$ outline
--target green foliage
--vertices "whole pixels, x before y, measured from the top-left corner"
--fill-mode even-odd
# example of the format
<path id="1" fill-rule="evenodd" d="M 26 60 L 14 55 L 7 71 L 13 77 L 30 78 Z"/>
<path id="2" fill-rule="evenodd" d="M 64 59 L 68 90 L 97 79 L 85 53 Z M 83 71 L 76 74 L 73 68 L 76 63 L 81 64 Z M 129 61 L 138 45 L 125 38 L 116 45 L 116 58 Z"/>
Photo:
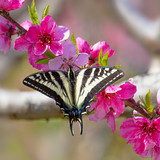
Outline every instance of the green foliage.
<path id="1" fill-rule="evenodd" d="M 49 14 L 49 7 L 51 6 L 47 5 L 43 10 L 42 17 L 42 19 L 47 15 Z"/>
<path id="2" fill-rule="evenodd" d="M 49 60 L 50 59 L 44 58 L 40 59 L 35 63 L 38 64 L 48 64 Z"/>
<path id="3" fill-rule="evenodd" d="M 114 66 L 114 68 L 119 69 L 121 69 L 121 65 L 118 65 Z"/>
<path id="4" fill-rule="evenodd" d="M 147 114 L 152 114 L 154 107 L 153 105 L 152 107 L 151 100 L 151 94 L 150 90 L 149 90 L 145 97 L 145 101 L 142 96 L 141 98 L 140 96 L 140 99 L 143 104 L 140 105 L 149 113 Z"/>
<path id="5" fill-rule="evenodd" d="M 49 50 L 48 50 L 43 54 L 49 58 L 44 58 L 40 59 L 35 63 L 37 64 L 48 64 L 48 63 L 50 59 L 54 59 L 56 56 Z"/>
<path id="6" fill-rule="evenodd" d="M 76 55 L 79 53 L 76 41 L 74 34 L 75 33 L 72 33 L 71 38 L 72 43 L 75 45 L 76 49 Z"/>
<path id="7" fill-rule="evenodd" d="M 109 51 L 107 51 L 103 57 L 102 52 L 102 48 L 99 53 L 98 61 L 100 66 L 107 66 L 108 64 L 108 59 Z"/>
<path id="8" fill-rule="evenodd" d="M 51 51 L 47 49 L 47 51 L 43 54 L 46 56 L 50 59 L 54 59 L 56 57 Z"/>
<path id="9" fill-rule="evenodd" d="M 38 17 L 37 11 L 35 5 L 34 0 L 33 0 L 31 5 L 31 9 L 28 5 L 28 8 L 30 16 L 31 19 L 34 24 L 38 24 L 39 26 L 40 23 Z"/>
<path id="10" fill-rule="evenodd" d="M 102 60 L 102 48 L 99 53 L 98 61 L 100 66 L 103 66 L 101 62 Z"/>

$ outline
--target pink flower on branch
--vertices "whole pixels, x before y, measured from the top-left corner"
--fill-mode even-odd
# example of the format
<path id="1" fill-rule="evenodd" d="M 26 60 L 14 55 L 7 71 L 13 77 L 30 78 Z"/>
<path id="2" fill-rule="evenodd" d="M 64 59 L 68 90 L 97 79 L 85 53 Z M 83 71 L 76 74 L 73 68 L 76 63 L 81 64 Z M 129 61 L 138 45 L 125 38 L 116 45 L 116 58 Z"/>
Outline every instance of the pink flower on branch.
<path id="1" fill-rule="evenodd" d="M 11 45 L 11 36 L 15 34 L 14 32 L 15 32 L 16 27 L 7 20 L 1 16 L 0 17 L 0 53 L 1 53 L 5 54 L 9 52 Z"/>
<path id="2" fill-rule="evenodd" d="M 15 40 L 14 46 L 15 50 L 22 52 L 24 51 L 28 51 L 28 48 L 33 46 L 33 44 L 29 41 L 27 40 L 25 36 L 20 36 L 19 38 Z M 25 21 L 20 25 L 28 31 L 29 29 L 29 28 L 34 24 L 28 21 Z"/>
<path id="3" fill-rule="evenodd" d="M 37 25 L 31 26 L 25 36 L 26 40 L 31 43 L 33 44 L 33 51 L 35 55 L 42 55 L 48 49 L 55 55 L 61 55 L 63 51 L 63 48 L 61 42 L 65 40 L 69 37 L 69 30 L 66 28 L 62 26 L 57 26 L 56 22 L 54 21 L 50 15 L 47 15 L 42 21 L 40 25 Z"/>
<path id="4" fill-rule="evenodd" d="M 51 16 L 47 15 L 42 21 L 40 25 L 34 25 L 31 23 L 27 21 L 26 21 L 21 25 L 28 31 L 25 36 L 20 36 L 20 38 L 15 41 L 14 48 L 19 51 L 28 51 L 28 58 L 31 65 L 35 68 L 39 69 L 48 70 L 48 64 L 37 64 L 36 62 L 40 59 L 45 58 L 49 58 L 43 54 L 46 52 L 48 48 L 54 55 L 61 55 L 63 52 L 63 47 L 61 43 L 62 41 L 67 39 L 69 36 L 69 30 L 66 28 L 62 26 L 57 26 L 55 22 L 52 18 Z"/>
<path id="5" fill-rule="evenodd" d="M 14 10 L 19 8 L 24 4 L 25 0 L 0 0 L 0 9 L 7 10 L 7 11 Z"/>
<path id="6" fill-rule="evenodd" d="M 47 58 L 46 56 L 42 54 L 43 55 L 35 55 L 34 52 L 33 43 L 31 43 L 31 42 L 27 40 L 25 36 L 20 36 L 20 38 L 16 39 L 15 44 L 14 42 L 14 46 L 15 50 L 17 50 L 21 52 L 26 51 L 28 51 L 28 58 L 29 62 L 33 67 L 39 69 L 39 70 L 41 69 L 46 70 L 50 69 L 48 67 L 48 65 L 42 64 L 36 64 L 37 61 L 42 58 Z M 28 21 L 24 21 L 21 25 L 23 27 L 27 30 L 29 30 L 29 28 L 34 24 Z"/>
<path id="7" fill-rule="evenodd" d="M 80 37 L 79 36 L 76 40 L 77 46 L 80 53 L 84 52 L 89 54 L 90 58 L 89 56 L 88 66 L 94 65 L 99 66 L 98 64 L 98 60 L 99 54 L 102 48 L 102 54 L 104 57 L 104 53 L 105 55 L 108 51 L 109 55 L 108 53 L 108 57 L 110 57 L 115 54 L 114 50 L 110 49 L 109 45 L 106 42 L 102 41 L 98 42 L 94 45 L 90 47 L 89 43 L 85 40 Z"/>
<path id="8" fill-rule="evenodd" d="M 141 156 L 145 158 L 148 157 L 153 157 L 154 159 L 155 160 L 159 160 L 160 158 L 160 118 L 150 120 L 144 117 L 133 117 L 135 118 L 130 118 L 125 120 L 122 124 L 120 128 L 120 135 L 124 138 L 128 140 L 128 144 L 132 143 L 133 145 L 134 151 Z"/>
<path id="9" fill-rule="evenodd" d="M 49 68 L 52 70 L 62 69 L 63 70 L 67 70 L 69 65 L 73 66 L 74 71 L 75 70 L 79 69 L 79 66 L 87 65 L 85 64 L 89 61 L 88 60 L 89 55 L 86 53 L 80 53 L 76 55 L 76 49 L 74 45 L 71 41 L 67 41 L 63 43 L 63 54 L 49 61 Z"/>
<path id="10" fill-rule="evenodd" d="M 107 119 L 107 122 L 113 133 L 115 130 L 115 118 L 120 117 L 118 116 L 124 112 L 125 104 L 123 100 L 121 99 L 128 99 L 133 97 L 136 91 L 136 86 L 128 82 L 126 82 L 126 83 L 120 86 L 114 86 L 116 85 L 110 86 L 109 86 L 104 90 L 97 95 L 96 94 L 97 101 L 92 103 L 90 109 L 89 107 L 89 111 L 93 110 L 94 108 L 94 114 L 90 115 L 89 118 L 89 119 L 97 122 L 104 119 Z"/>

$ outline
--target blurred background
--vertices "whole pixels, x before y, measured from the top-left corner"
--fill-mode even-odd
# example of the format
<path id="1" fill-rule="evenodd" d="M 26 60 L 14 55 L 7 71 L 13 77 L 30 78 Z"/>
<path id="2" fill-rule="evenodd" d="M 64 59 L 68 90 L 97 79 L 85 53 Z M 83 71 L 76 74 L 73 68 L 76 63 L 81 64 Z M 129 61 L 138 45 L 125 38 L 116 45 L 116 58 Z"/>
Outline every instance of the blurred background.
<path id="1" fill-rule="evenodd" d="M 43 9 L 46 5 L 50 4 L 50 14 L 56 21 L 58 25 L 62 25 L 67 27 L 74 33 L 76 37 L 80 36 L 88 41 L 92 46 L 99 41 L 106 41 L 110 46 L 110 48 L 115 50 L 115 55 L 109 59 L 109 66 L 121 65 L 126 75 L 123 80 L 126 80 L 131 77 L 153 71 L 158 70 L 158 62 L 155 69 L 151 69 L 158 60 L 159 63 L 160 43 L 160 0 L 154 0 L 97 0 L 45 0 L 47 1 L 34 0 L 40 17 Z M 89 121 L 87 116 L 84 116 L 84 132 L 82 136 L 79 135 L 79 126 L 75 125 L 74 124 L 75 136 L 71 136 L 68 123 L 68 119 L 60 119 L 31 121 L 23 120 L 8 120 L 1 118 L 0 121 L 0 160 L 72 160 L 74 159 L 79 160 L 83 159 L 92 160 L 142 160 L 142 158 L 134 153 L 132 145 L 126 145 L 127 141 L 121 138 L 119 134 L 119 127 L 125 118 L 122 117 L 116 120 L 116 131 L 113 135 L 105 120 L 98 123 Z M 37 71 L 30 66 L 28 62 L 26 53 L 17 52 L 13 49 L 6 55 L 0 55 L 0 88 L 10 91 L 32 91 L 22 84 L 23 79 L 29 74 Z M 25 19 L 30 21 L 27 6 L 32 4 L 30 0 L 26 0 L 25 4 L 19 9 L 10 14 L 21 24 Z"/>

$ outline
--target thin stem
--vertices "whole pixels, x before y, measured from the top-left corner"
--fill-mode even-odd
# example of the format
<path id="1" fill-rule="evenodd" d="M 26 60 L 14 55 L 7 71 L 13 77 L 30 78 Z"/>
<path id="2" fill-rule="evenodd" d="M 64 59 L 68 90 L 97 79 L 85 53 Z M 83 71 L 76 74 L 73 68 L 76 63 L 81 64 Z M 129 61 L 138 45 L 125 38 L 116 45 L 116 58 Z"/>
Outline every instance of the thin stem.
<path id="1" fill-rule="evenodd" d="M 13 19 L 10 17 L 9 13 L 4 10 L 0 10 L 0 15 L 7 19 L 8 20 L 20 30 L 20 32 L 18 32 L 22 35 L 26 35 L 24 34 L 28 31 L 26 30 L 18 23 Z"/>
<path id="2" fill-rule="evenodd" d="M 137 105 L 133 103 L 131 99 L 127 99 L 129 100 L 123 100 L 127 103 L 127 107 L 128 106 L 135 110 L 141 114 L 145 117 L 149 119 L 151 119 L 150 115 L 144 111 L 144 110 L 141 106 L 137 106 Z"/>

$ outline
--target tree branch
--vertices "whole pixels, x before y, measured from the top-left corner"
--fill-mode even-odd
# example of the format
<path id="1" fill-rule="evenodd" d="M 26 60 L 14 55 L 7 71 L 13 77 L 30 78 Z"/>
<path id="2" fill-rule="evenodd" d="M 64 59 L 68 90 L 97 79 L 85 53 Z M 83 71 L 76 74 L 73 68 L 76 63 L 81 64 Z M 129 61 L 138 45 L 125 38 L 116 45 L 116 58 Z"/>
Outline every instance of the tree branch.
<path id="1" fill-rule="evenodd" d="M 0 89 L 0 117 L 2 117 L 14 119 L 27 119 L 31 120 L 36 119 L 47 119 L 52 118 L 63 117 L 63 114 L 60 113 L 60 111 L 59 107 L 55 105 L 55 101 L 40 93 L 35 91 L 31 92 L 11 92 Z"/>
<path id="2" fill-rule="evenodd" d="M 60 118 L 64 117 L 63 116 L 63 115 L 60 111 L 59 107 L 55 105 L 55 101 L 40 93 L 35 91 L 31 92 L 11 92 L 0 89 L 0 117 L 2 117 L 14 119 L 26 119 L 30 120 L 41 119 Z M 140 95 L 144 97 L 150 88 L 151 92 L 153 105 L 157 104 L 156 101 L 156 96 L 157 92 L 160 87 L 160 72 L 148 75 L 135 76 L 133 79 L 133 83 L 137 86 L 137 92 L 134 99 L 138 100 Z M 130 110 L 126 110 L 127 113 L 132 111 Z"/>

